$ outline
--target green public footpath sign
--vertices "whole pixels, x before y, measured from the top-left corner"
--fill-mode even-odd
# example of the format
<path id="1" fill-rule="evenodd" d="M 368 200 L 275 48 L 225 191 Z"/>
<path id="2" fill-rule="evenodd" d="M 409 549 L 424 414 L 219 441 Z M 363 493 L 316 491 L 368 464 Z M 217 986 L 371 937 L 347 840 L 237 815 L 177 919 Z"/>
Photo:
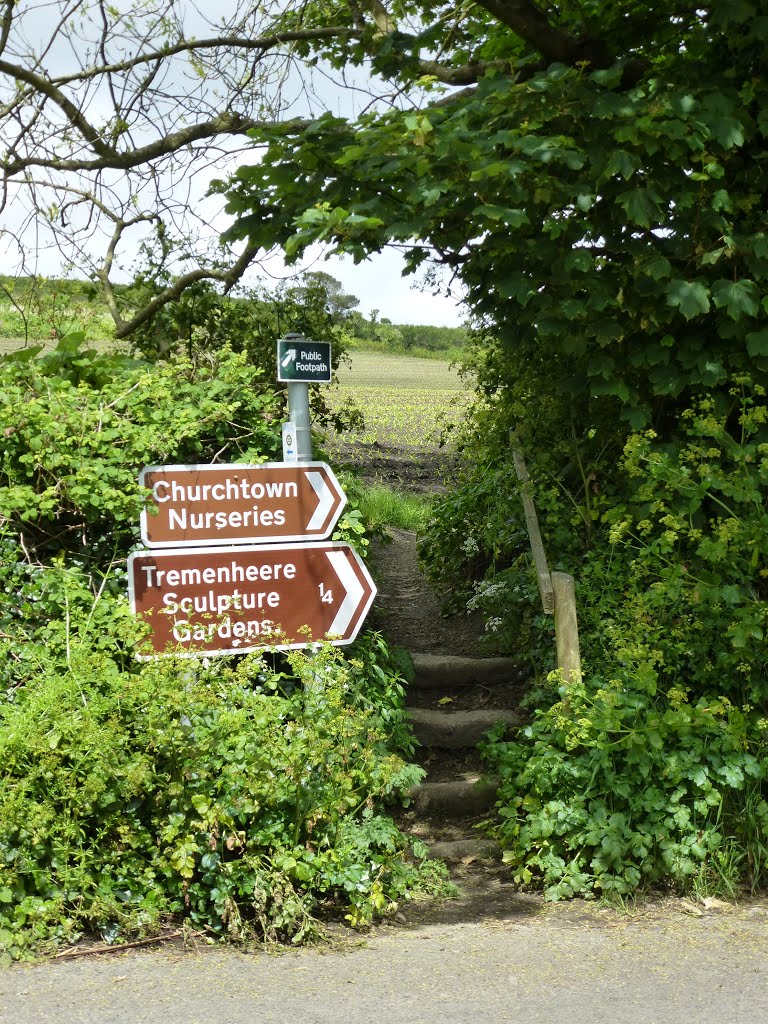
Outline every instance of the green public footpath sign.
<path id="1" fill-rule="evenodd" d="M 331 381 L 331 344 L 326 342 L 318 342 L 306 339 L 302 335 L 290 336 L 277 341 L 277 379 L 281 382 L 327 383 Z"/>

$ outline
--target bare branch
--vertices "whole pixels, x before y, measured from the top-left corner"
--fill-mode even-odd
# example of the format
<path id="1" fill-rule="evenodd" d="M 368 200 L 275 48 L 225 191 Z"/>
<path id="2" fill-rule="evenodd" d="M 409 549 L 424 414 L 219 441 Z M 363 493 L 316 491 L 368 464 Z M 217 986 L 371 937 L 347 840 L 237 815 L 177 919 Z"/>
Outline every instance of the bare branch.
<path id="1" fill-rule="evenodd" d="M 34 91 L 52 100 L 64 113 L 70 122 L 91 145 L 94 151 L 106 157 L 113 151 L 104 144 L 96 129 L 90 123 L 77 106 L 56 86 L 43 76 L 29 69 L 8 62 L 0 59 L 0 73 L 24 83 L 31 87 Z"/>
<path id="2" fill-rule="evenodd" d="M 140 326 L 148 321 L 165 305 L 179 298 L 189 286 L 205 279 L 215 280 L 223 283 L 225 293 L 231 290 L 237 283 L 258 254 L 259 248 L 252 246 L 247 246 L 242 255 L 228 270 L 207 269 L 199 268 L 177 277 L 174 282 L 155 297 L 129 321 L 123 321 L 114 334 L 117 339 L 125 338 Z"/>
<path id="3" fill-rule="evenodd" d="M 133 58 L 83 70 L 77 73 L 55 79 L 56 85 L 61 86 L 105 75 L 128 72 L 142 65 L 160 62 L 177 55 L 208 50 L 230 50 L 234 52 L 265 52 L 290 43 L 349 38 L 362 38 L 362 30 L 340 27 L 334 27 L 289 31 L 252 39 L 239 36 L 220 36 L 203 39 L 181 40 L 175 44 L 140 54 Z"/>

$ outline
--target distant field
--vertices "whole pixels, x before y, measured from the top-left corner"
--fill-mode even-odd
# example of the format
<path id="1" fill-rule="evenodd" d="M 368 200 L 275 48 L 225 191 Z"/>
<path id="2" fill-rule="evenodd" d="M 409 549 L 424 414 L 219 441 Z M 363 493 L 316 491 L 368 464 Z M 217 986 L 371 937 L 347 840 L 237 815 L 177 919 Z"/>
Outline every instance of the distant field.
<path id="1" fill-rule="evenodd" d="M 449 364 L 435 360 L 382 354 L 353 353 L 350 364 L 341 365 L 337 374 L 338 387 L 329 389 L 332 404 L 337 407 L 350 400 L 359 407 L 365 418 L 364 430 L 346 435 L 345 442 L 430 448 L 436 445 L 442 428 L 461 421 L 471 396 L 467 384 Z"/>
<path id="2" fill-rule="evenodd" d="M 447 426 L 460 422 L 471 396 L 467 384 L 447 362 L 401 355 L 356 352 L 338 370 L 335 384 L 329 387 L 328 396 L 333 406 L 339 408 L 350 400 L 360 409 L 365 419 L 365 427 L 361 430 L 331 439 L 331 447 L 341 442 L 363 446 L 375 444 L 398 447 L 435 448 L 442 430 Z M 26 347 L 20 339 L 0 338 L 0 353 L 15 351 Z M 55 342 L 44 342 L 46 348 L 54 346 Z M 39 343 L 30 341 L 28 348 Z"/>

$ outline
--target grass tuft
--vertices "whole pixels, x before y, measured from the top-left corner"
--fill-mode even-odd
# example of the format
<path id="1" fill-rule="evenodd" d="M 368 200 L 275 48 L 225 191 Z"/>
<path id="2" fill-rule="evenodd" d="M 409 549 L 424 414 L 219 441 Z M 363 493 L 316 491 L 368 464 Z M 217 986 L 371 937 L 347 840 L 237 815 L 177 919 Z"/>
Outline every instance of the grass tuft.
<path id="1" fill-rule="evenodd" d="M 374 528 L 391 527 L 423 532 L 431 516 L 432 497 L 428 495 L 407 494 L 390 488 L 382 484 L 364 485 L 357 499 L 364 519 Z"/>

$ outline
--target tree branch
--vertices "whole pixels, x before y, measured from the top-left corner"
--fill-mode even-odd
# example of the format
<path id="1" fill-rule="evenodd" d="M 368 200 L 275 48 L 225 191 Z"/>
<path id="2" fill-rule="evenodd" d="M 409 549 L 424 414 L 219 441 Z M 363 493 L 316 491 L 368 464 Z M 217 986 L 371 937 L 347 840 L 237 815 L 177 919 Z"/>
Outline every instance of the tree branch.
<path id="1" fill-rule="evenodd" d="M 615 55 L 599 40 L 575 37 L 552 25 L 543 11 L 531 0 L 477 0 L 478 5 L 534 47 L 548 63 L 558 62 L 570 64 L 583 60 L 601 67 L 611 66 L 615 61 Z"/>
<path id="2" fill-rule="evenodd" d="M 126 60 L 85 69 L 75 74 L 60 76 L 52 80 L 58 86 L 67 85 L 103 75 L 124 73 L 144 64 L 162 61 L 179 54 L 205 50 L 228 49 L 239 51 L 265 51 L 286 43 L 339 38 L 361 38 L 364 33 L 360 30 L 339 26 L 323 28 L 289 31 L 251 39 L 240 36 L 222 36 L 203 39 L 181 40 L 176 44 L 151 51 Z M 8 0 L 12 5 L 14 0 Z"/>
<path id="3" fill-rule="evenodd" d="M 443 84 L 460 86 L 476 84 L 481 77 L 492 70 L 510 71 L 510 60 L 499 59 L 494 61 L 473 63 L 455 67 L 445 66 L 436 61 L 419 61 L 419 67 L 423 75 L 434 77 Z"/>
<path id="4" fill-rule="evenodd" d="M 247 118 L 236 112 L 227 111 L 199 124 L 176 131 L 143 146 L 122 153 L 110 148 L 97 159 L 78 160 L 39 156 L 17 157 L 13 163 L 5 164 L 4 171 L 6 177 L 11 177 L 33 167 L 51 169 L 59 171 L 95 171 L 107 169 L 128 170 L 168 155 L 199 141 L 225 135 L 244 135 L 250 130 L 273 126 L 274 122 Z M 290 131 L 300 131 L 313 122 L 303 119 L 296 119 L 285 124 Z"/>
<path id="5" fill-rule="evenodd" d="M 115 333 L 115 339 L 124 339 L 140 326 L 150 320 L 165 305 L 179 298 L 187 287 L 199 281 L 207 279 L 223 282 L 225 293 L 229 292 L 242 277 L 248 267 L 252 263 L 259 251 L 257 246 L 247 245 L 239 259 L 227 270 L 222 270 L 199 268 L 179 276 L 175 281 L 156 296 L 129 321 L 120 320 Z"/>
<path id="6" fill-rule="evenodd" d="M 16 0 L 5 0 L 3 14 L 0 23 L 0 54 L 4 53 L 12 26 L 14 9 L 16 5 Z"/>
<path id="7" fill-rule="evenodd" d="M 53 101 L 64 113 L 69 121 L 82 135 L 85 140 L 90 144 L 94 151 L 106 157 L 115 151 L 104 143 L 98 132 L 85 117 L 77 106 L 51 81 L 44 76 L 19 65 L 0 60 L 0 73 L 4 74 L 13 79 L 23 82 L 39 93 Z"/>

